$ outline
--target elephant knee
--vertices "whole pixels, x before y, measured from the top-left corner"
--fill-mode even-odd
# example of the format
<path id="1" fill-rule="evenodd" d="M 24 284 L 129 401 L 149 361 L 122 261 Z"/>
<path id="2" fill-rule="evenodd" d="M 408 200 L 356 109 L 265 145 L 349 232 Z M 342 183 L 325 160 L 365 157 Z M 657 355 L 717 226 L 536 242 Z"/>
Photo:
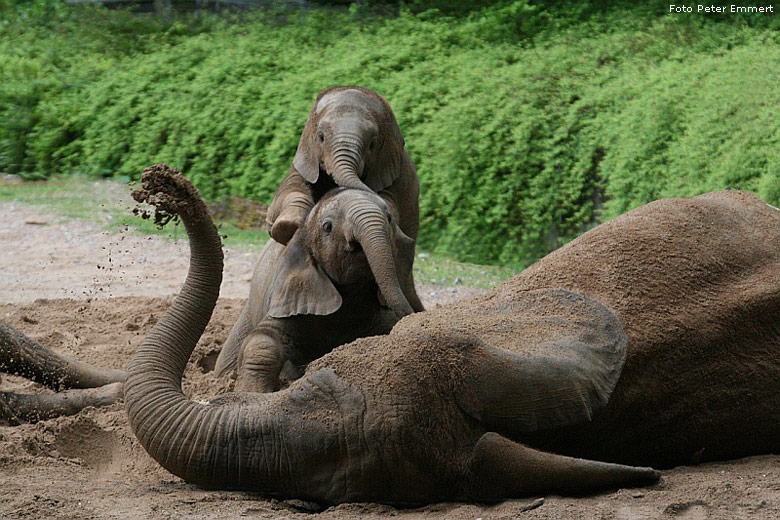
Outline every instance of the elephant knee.
<path id="1" fill-rule="evenodd" d="M 246 338 L 241 349 L 236 387 L 237 391 L 259 392 L 263 393 L 277 390 L 279 383 L 279 375 L 285 360 L 283 346 L 277 333 L 262 331 L 254 331 Z"/>

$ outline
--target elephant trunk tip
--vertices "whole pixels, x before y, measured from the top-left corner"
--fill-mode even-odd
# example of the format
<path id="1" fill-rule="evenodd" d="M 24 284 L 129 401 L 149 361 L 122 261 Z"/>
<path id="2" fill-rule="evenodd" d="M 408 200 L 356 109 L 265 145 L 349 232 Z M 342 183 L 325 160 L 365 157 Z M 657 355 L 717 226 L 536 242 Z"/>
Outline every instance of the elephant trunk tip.
<path id="1" fill-rule="evenodd" d="M 388 302 L 388 303 L 395 312 L 399 313 L 403 316 L 415 313 L 413 309 L 407 300 L 404 298 L 399 301 L 393 302 L 394 303 Z"/>
<path id="2" fill-rule="evenodd" d="M 159 226 L 163 226 L 171 220 L 175 220 L 180 216 L 184 218 L 189 218 L 193 223 L 208 217 L 208 212 L 204 203 L 194 186 L 176 169 L 163 164 L 157 164 L 142 170 L 142 187 L 132 192 L 132 196 L 138 203 L 144 203 L 154 206 L 154 222 Z M 143 219 L 151 218 L 150 213 L 136 208 L 133 213 L 140 214 Z"/>
<path id="3" fill-rule="evenodd" d="M 356 174 L 347 175 L 341 176 L 336 179 L 336 182 L 340 187 L 356 189 L 370 192 L 374 193 Z"/>

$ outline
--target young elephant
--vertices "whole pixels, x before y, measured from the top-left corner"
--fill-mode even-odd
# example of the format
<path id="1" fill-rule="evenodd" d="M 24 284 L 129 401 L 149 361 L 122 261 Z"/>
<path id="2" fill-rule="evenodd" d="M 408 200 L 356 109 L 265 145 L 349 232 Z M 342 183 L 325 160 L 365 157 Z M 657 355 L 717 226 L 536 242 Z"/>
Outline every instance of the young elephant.
<path id="1" fill-rule="evenodd" d="M 378 94 L 365 88 L 334 86 L 320 92 L 306 122 L 293 163 L 286 177 L 280 185 L 269 208 L 267 219 L 272 238 L 285 245 L 301 225 L 314 204 L 328 191 L 336 186 L 368 190 L 378 193 L 384 200 L 401 230 L 416 241 L 419 222 L 419 181 L 414 167 L 404 147 L 404 139 L 395 117 L 387 101 Z M 422 311 L 423 307 L 415 291 L 411 273 L 414 252 L 412 248 L 400 258 L 407 263 L 408 278 L 400 280 L 407 299 L 415 311 Z"/>
<path id="2" fill-rule="evenodd" d="M 720 192 L 689 199 L 671 199 L 650 204 L 600 226 L 548 256 L 513 279 L 478 298 L 406 317 L 388 335 L 363 338 L 337 349 L 310 364 L 305 374 L 288 388 L 272 394 L 235 393 L 203 405 L 185 398 L 180 383 L 187 361 L 207 323 L 219 293 L 222 257 L 219 237 L 194 189 L 175 177 L 146 177 L 141 195 L 165 211 L 181 211 L 192 249 L 190 273 L 177 300 L 144 340 L 129 367 L 124 396 L 130 423 L 140 443 L 163 467 L 186 480 L 208 488 L 253 489 L 269 495 L 331 503 L 365 501 L 406 504 L 446 500 L 495 500 L 551 492 L 577 493 L 656 482 L 661 474 L 651 469 L 622 464 L 676 465 L 689 463 L 694 455 L 709 460 L 780 451 L 780 212 L 746 193 Z M 168 202 L 184 195 L 186 204 Z"/>
<path id="3" fill-rule="evenodd" d="M 386 334 L 401 317 L 413 312 L 398 283 L 409 275 L 407 259 L 414 248 L 414 242 L 399 229 L 383 199 L 369 191 L 339 188 L 325 194 L 309 214 L 286 247 L 272 240 L 265 247 L 256 266 L 251 285 L 250 296 L 217 361 L 216 372 L 219 377 L 238 366 L 237 391 L 269 392 L 278 388 L 280 372 L 285 364 L 289 367 L 305 365 L 336 347 L 360 337 Z"/>

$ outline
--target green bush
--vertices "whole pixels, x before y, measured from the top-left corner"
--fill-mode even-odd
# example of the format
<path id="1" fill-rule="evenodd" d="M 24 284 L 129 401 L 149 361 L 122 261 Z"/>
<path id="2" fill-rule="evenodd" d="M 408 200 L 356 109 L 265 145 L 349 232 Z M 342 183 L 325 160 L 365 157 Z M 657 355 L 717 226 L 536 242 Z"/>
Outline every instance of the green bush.
<path id="1" fill-rule="evenodd" d="M 728 186 L 754 191 L 771 203 L 780 204 L 780 172 L 778 168 L 780 39 L 765 17 L 713 18 L 664 14 L 664 5 L 620 2 L 611 10 L 585 2 L 565 2 L 557 9 L 522 0 L 450 17 L 431 11 L 377 19 L 356 12 L 246 15 L 240 24 L 206 16 L 166 20 L 130 16 L 101 9 L 59 10 L 44 23 L 31 7 L 19 8 L 0 32 L 0 75 L 7 80 L 0 91 L 0 169 L 32 176 L 72 172 L 133 177 L 152 162 L 166 162 L 185 171 L 210 199 L 236 194 L 268 201 L 288 168 L 315 93 L 330 84 L 360 84 L 381 92 L 394 108 L 421 179 L 421 246 L 465 260 L 523 267 L 591 227 L 643 203 L 666 196 L 687 196 Z"/>

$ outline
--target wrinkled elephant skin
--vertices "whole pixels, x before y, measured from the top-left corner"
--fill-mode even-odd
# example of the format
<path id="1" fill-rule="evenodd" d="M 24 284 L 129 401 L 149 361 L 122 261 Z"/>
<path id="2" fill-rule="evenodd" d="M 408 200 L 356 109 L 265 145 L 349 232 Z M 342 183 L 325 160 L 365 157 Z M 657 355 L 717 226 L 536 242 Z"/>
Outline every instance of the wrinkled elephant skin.
<path id="1" fill-rule="evenodd" d="M 356 340 L 311 363 L 303 377 L 275 394 L 229 394 L 207 405 L 186 400 L 180 389 L 182 372 L 217 300 L 221 271 L 219 238 L 191 188 L 169 189 L 183 180 L 164 175 L 145 176 L 144 197 L 158 203 L 156 192 L 188 193 L 183 217 L 192 249 L 190 273 L 179 297 L 144 341 L 131 364 L 125 389 L 127 413 L 138 440 L 163 467 L 186 480 L 207 488 L 254 489 L 273 496 L 294 497 L 328 503 L 367 501 L 408 504 L 447 500 L 491 501 L 537 493 L 577 493 L 656 482 L 658 471 L 623 464 L 666 466 L 688 463 L 696 452 L 713 459 L 780 451 L 779 395 L 780 365 L 780 213 L 747 193 L 719 192 L 690 199 L 670 199 L 646 205 L 590 231 L 489 293 L 472 300 L 405 317 L 389 335 Z"/>

